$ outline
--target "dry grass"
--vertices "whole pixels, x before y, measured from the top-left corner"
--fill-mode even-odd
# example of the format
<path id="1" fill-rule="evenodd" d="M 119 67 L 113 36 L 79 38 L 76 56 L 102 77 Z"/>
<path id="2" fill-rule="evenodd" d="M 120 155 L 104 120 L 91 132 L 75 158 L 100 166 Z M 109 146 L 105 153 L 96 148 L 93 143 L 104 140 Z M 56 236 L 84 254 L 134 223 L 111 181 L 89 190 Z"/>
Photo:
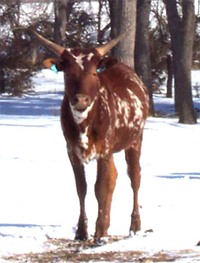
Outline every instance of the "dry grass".
<path id="1" fill-rule="evenodd" d="M 49 246 L 54 248 L 50 250 L 50 249 L 42 253 L 31 253 L 18 255 L 14 255 L 9 257 L 5 257 L 4 260 L 8 262 L 23 263 L 45 263 L 50 262 L 52 263 L 57 262 L 61 263 L 72 262 L 102 262 L 100 261 L 109 262 L 143 262 L 147 263 L 158 262 L 174 262 L 179 259 L 188 258 L 188 260 L 192 259 L 196 262 L 200 262 L 200 253 L 191 250 L 169 251 L 162 251 L 151 253 L 144 251 L 128 251 L 120 252 L 122 251 L 117 251 L 98 253 L 88 253 L 87 249 L 96 247 L 97 245 L 91 240 L 84 242 L 76 241 L 65 239 L 54 239 L 46 241 L 46 245 L 51 245 Z M 115 237 L 110 239 L 109 243 L 112 243 L 124 238 L 122 237 Z"/>

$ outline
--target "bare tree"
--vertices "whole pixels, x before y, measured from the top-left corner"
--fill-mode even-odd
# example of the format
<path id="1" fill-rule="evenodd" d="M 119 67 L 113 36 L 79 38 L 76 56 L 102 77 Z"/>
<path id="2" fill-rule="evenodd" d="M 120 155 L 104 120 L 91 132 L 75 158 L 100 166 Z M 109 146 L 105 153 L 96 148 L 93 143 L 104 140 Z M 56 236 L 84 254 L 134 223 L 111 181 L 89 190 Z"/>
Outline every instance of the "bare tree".
<path id="1" fill-rule="evenodd" d="M 154 109 L 152 92 L 151 77 L 151 70 L 150 53 L 149 32 L 149 18 L 151 7 L 151 0 L 141 0 L 137 2 L 137 21 L 136 34 L 135 55 L 135 68 L 136 72 L 148 89 L 149 93 L 150 101 L 150 114 L 154 116 Z"/>
<path id="2" fill-rule="evenodd" d="M 182 0 L 180 4 L 178 1 L 164 0 L 166 6 L 169 28 L 170 33 L 171 37 L 171 47 L 173 55 L 174 74 L 175 80 L 175 107 L 179 114 L 179 123 L 185 123 L 192 124 L 197 122 L 194 108 L 192 99 L 191 84 L 191 70 L 192 62 L 193 48 L 195 29 L 194 1 L 195 0 Z M 178 9 L 182 9 L 182 13 L 180 14 Z"/>
<path id="3" fill-rule="evenodd" d="M 170 40 L 167 19 L 166 14 L 166 10 L 165 6 L 161 0 L 152 0 L 151 3 L 151 14 L 150 19 L 151 17 L 151 23 L 149 28 L 150 40 L 150 49 L 151 65 L 152 89 L 157 90 L 158 90 L 161 85 L 165 82 L 167 76 L 169 78 L 167 67 L 167 56 L 172 52 L 168 52 L 170 51 Z M 167 75 L 162 73 L 165 73 L 166 71 Z"/>
<path id="4" fill-rule="evenodd" d="M 106 1 L 98 0 L 99 4 L 99 9 L 97 17 L 97 32 L 98 30 L 97 40 L 98 44 L 103 44 L 105 38 L 105 34 L 110 27 L 110 22 L 108 22 L 104 27 L 102 24 L 103 16 L 105 16 L 109 17 L 109 12 L 108 1 Z M 105 15 L 105 11 L 106 9 L 106 13 Z"/>
<path id="5" fill-rule="evenodd" d="M 67 14 L 67 7 L 69 0 L 55 0 L 54 3 L 55 20 L 54 27 L 54 39 L 56 43 L 62 46 L 65 46 L 66 38 L 66 32 Z"/>
<path id="6" fill-rule="evenodd" d="M 114 37 L 120 33 L 128 29 L 130 31 L 129 32 L 125 38 L 113 49 L 113 54 L 117 57 L 124 63 L 128 65 L 132 68 L 134 69 L 134 54 L 135 44 L 136 22 L 136 16 L 137 0 L 118 0 L 112 1 L 114 0 L 109 0 L 110 11 L 111 23 L 111 37 Z"/>
<path id="7" fill-rule="evenodd" d="M 25 34 L 24 30 L 19 30 L 28 25 L 33 25 L 40 28 L 44 29 L 47 22 L 47 16 L 46 12 L 48 4 L 50 4 L 45 1 L 41 0 L 40 3 L 31 3 L 27 2 L 25 3 L 21 0 L 2 0 L 0 4 L 0 74 L 0 92 L 7 92 L 13 95 L 21 95 L 22 93 L 31 89 L 33 85 L 31 77 L 32 77 L 34 73 L 37 66 L 35 64 L 37 55 L 34 60 L 32 58 L 34 46 L 34 41 L 32 41 L 32 37 Z M 40 52 L 40 58 L 42 57 Z"/>
<path id="8" fill-rule="evenodd" d="M 169 53 L 166 60 L 167 64 L 167 71 L 168 75 L 167 84 L 167 95 L 166 93 L 167 98 L 172 98 L 172 89 L 173 73 L 173 66 L 171 53 L 170 55 Z"/>

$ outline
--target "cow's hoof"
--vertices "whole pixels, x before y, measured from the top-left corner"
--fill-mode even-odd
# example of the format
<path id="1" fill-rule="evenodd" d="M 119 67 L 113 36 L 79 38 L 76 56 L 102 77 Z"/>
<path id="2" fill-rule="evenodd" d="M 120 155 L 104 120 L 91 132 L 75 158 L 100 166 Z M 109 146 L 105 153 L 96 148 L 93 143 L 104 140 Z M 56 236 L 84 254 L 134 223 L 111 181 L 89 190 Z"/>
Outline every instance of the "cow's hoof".
<path id="1" fill-rule="evenodd" d="M 78 229 L 75 236 L 75 240 L 86 241 L 88 238 L 88 236 L 87 232 L 83 231 L 78 231 Z"/>
<path id="2" fill-rule="evenodd" d="M 133 233 L 135 235 L 137 235 L 135 234 L 141 230 L 141 229 L 140 225 L 135 225 L 133 228 L 131 225 L 130 232 Z"/>
<path id="3" fill-rule="evenodd" d="M 131 233 L 131 231 L 135 234 L 139 231 L 141 230 L 141 222 L 139 214 L 132 216 L 130 231 Z"/>
<path id="4" fill-rule="evenodd" d="M 109 238 L 107 237 L 102 237 L 100 238 L 96 238 L 94 239 L 94 243 L 99 246 L 103 245 L 108 243 Z"/>

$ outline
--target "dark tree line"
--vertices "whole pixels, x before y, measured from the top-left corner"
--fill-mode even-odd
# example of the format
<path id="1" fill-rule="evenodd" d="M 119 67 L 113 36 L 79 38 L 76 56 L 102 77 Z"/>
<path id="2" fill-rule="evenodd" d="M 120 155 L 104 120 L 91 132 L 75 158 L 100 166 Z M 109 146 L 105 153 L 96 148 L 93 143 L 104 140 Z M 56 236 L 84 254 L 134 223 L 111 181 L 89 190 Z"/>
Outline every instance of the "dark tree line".
<path id="1" fill-rule="evenodd" d="M 61 45 L 70 47 L 80 45 L 86 46 L 102 43 L 110 37 L 114 37 L 118 34 L 128 29 L 129 31 L 126 38 L 113 50 L 113 55 L 116 56 L 131 67 L 134 68 L 149 90 L 150 100 L 150 114 L 154 116 L 153 95 L 153 88 L 161 82 L 160 76 L 163 71 L 168 72 L 168 96 L 171 96 L 171 92 L 172 74 L 174 74 L 175 84 L 175 108 L 179 115 L 179 121 L 183 123 L 196 123 L 196 117 L 192 100 L 191 81 L 190 75 L 194 53 L 193 46 L 196 46 L 196 54 L 198 54 L 198 41 L 194 42 L 198 37 L 195 38 L 195 25 L 194 0 L 138 0 L 88 0 L 92 10 L 93 1 L 100 7 L 96 13 L 89 13 L 82 8 L 81 1 L 69 0 L 57 0 L 48 2 L 43 0 L 47 4 L 53 4 L 53 20 L 51 15 L 39 16 L 34 14 L 32 20 L 28 23 L 33 25 L 35 29 L 41 31 L 43 35 Z M 9 37 L 3 37 L 0 41 L 0 93 L 6 90 L 10 84 L 7 77 L 5 68 L 21 69 L 19 75 L 25 72 L 24 68 L 28 69 L 27 80 L 33 71 L 45 56 L 45 50 L 39 49 L 32 37 L 24 33 L 15 32 L 14 28 L 20 26 L 20 7 L 23 0 L 3 0 L 0 5 L 0 29 L 1 31 L 8 27 L 12 33 Z M 12 51 L 20 55 L 25 59 L 17 60 L 12 65 L 6 64 L 6 58 L 12 57 Z M 150 14 L 153 14 L 156 26 L 150 27 Z M 106 16 L 108 17 L 107 23 L 101 21 Z M 196 17 L 196 25 L 200 21 Z"/>
<path id="2" fill-rule="evenodd" d="M 29 90 L 33 88 L 32 77 L 38 68 L 39 63 L 36 58 L 35 53 L 36 48 L 37 50 L 36 44 L 30 36 L 26 36 L 15 29 L 21 27 L 20 20 L 22 16 L 30 17 L 25 11 L 21 9 L 22 4 L 22 0 L 2 0 L 0 3 L 0 93 L 6 92 L 10 94 L 19 96 L 25 91 Z M 39 11 L 44 11 L 42 18 L 39 16 L 37 14 L 40 8 L 38 7 L 31 16 L 31 20 L 39 25 L 43 24 L 47 24 L 48 17 L 45 13 L 46 7 Z"/>

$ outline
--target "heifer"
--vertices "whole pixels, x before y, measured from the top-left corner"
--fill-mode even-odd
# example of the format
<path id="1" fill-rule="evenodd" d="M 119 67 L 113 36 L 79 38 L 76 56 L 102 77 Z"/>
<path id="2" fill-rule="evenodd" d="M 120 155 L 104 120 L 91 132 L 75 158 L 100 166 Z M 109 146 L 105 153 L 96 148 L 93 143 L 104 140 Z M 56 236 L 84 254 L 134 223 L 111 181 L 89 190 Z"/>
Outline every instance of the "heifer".
<path id="1" fill-rule="evenodd" d="M 128 173 L 134 193 L 133 208 L 130 230 L 135 232 L 140 230 L 140 219 L 138 203 L 138 192 L 140 184 L 140 167 L 139 162 L 144 124 L 148 114 L 148 97 L 146 89 L 134 71 L 126 65 L 113 58 L 103 58 L 120 40 L 125 35 L 123 34 L 104 45 L 95 48 L 83 49 L 79 48 L 73 49 L 67 49 L 49 41 L 44 38 L 36 32 L 32 32 L 45 46 L 53 51 L 59 58 L 47 59 L 44 63 L 47 67 L 51 68 L 52 66 L 58 70 L 63 70 L 65 79 L 65 92 L 61 110 L 61 121 L 64 136 L 66 140 L 68 153 L 75 176 L 77 190 L 80 203 L 80 215 L 75 239 L 85 240 L 88 238 L 87 225 L 87 219 L 85 209 L 85 201 L 87 184 L 85 179 L 84 164 L 93 159 L 97 159 L 97 178 L 95 186 L 95 192 L 98 203 L 98 217 L 96 223 L 95 240 L 103 240 L 107 235 L 110 219 L 110 212 L 112 197 L 115 186 L 117 174 L 113 159 L 113 153 L 125 150 L 125 155 L 128 168 Z"/>

